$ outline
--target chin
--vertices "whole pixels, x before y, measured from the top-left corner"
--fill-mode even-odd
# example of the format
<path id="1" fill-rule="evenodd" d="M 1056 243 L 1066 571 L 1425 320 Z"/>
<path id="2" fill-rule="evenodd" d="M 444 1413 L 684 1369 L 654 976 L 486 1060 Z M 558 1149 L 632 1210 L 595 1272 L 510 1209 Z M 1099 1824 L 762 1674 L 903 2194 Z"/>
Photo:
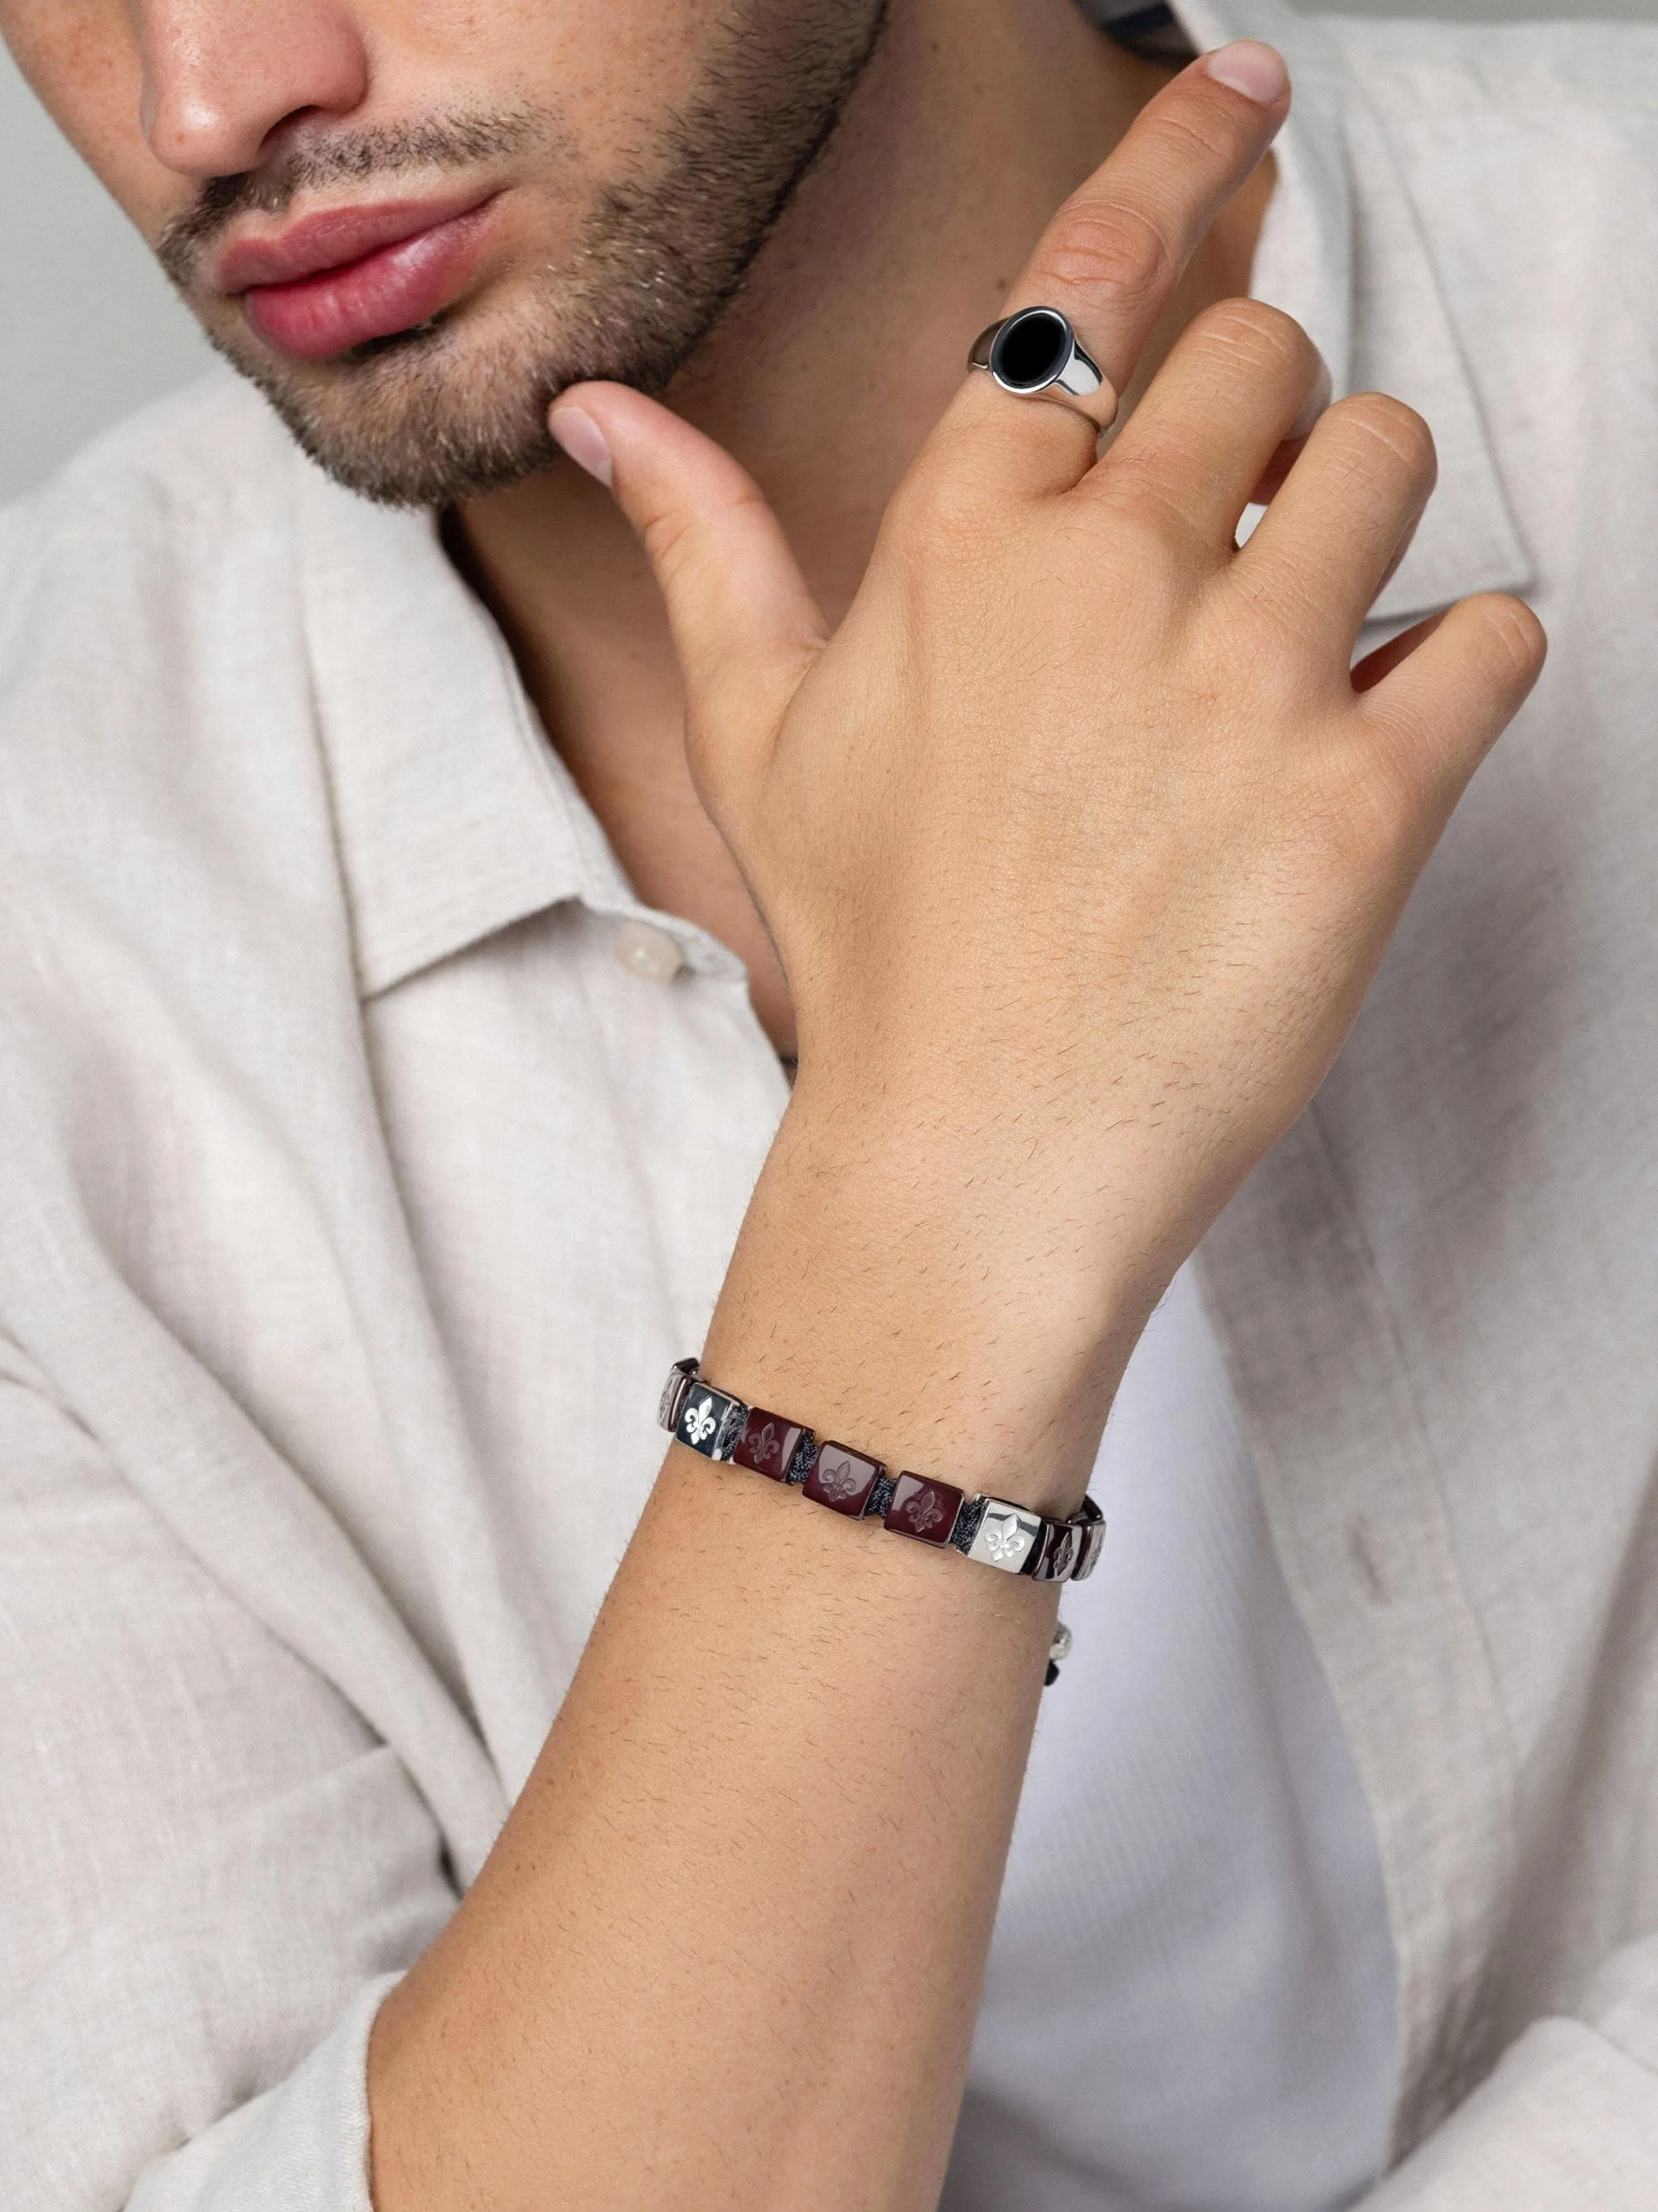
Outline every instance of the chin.
<path id="1" fill-rule="evenodd" d="M 259 343 L 244 326 L 207 333 L 218 350 L 264 392 L 305 453 L 344 487 L 383 504 L 411 507 L 443 507 L 511 485 L 547 467 L 558 456 L 546 424 L 547 407 L 561 388 L 582 374 L 533 315 L 497 313 L 456 313 L 321 362 L 288 360 Z"/>

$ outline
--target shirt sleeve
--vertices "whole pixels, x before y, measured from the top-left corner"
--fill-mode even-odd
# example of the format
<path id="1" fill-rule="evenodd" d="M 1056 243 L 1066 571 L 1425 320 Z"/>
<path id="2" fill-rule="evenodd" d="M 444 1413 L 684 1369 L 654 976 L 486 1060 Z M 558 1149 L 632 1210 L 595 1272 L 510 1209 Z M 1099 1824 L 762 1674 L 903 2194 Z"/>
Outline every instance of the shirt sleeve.
<path id="1" fill-rule="evenodd" d="M 336 1690 L 230 1598 L 110 1466 L 96 1441 L 40 1389 L 0 1381 L 0 2202 L 11 2212 L 369 2212 L 363 2051 L 377 2002 L 446 1922 L 456 1901 L 435 1820 L 400 1762 Z"/>
<path id="2" fill-rule="evenodd" d="M 1587 1992 L 1581 2015 L 1547 2017 L 1534 2022 L 1511 2045 L 1492 2074 L 1357 2209 L 1366 2212 L 1649 2212 L 1658 2199 L 1658 1939 L 1646 1938 L 1616 1953 Z"/>

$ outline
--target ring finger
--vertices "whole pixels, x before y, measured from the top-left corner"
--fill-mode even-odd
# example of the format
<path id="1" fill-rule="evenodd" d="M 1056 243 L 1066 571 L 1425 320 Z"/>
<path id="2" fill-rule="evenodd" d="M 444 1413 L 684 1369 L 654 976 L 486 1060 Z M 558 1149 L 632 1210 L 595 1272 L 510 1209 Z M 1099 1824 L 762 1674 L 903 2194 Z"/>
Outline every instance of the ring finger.
<path id="1" fill-rule="evenodd" d="M 986 375 L 974 374 L 945 419 L 946 430 L 966 429 L 987 468 L 1016 489 L 1060 489 L 1092 465 L 1096 432 L 1131 379 L 1140 354 L 1198 244 L 1221 209 L 1255 168 L 1289 111 L 1289 81 L 1283 60 L 1271 47 L 1243 40 L 1201 58 L 1156 95 L 1141 112 L 1108 159 L 1056 215 L 1010 294 L 1009 312 L 1039 304 L 1064 314 L 1110 386 L 1091 403 L 1013 399 Z"/>

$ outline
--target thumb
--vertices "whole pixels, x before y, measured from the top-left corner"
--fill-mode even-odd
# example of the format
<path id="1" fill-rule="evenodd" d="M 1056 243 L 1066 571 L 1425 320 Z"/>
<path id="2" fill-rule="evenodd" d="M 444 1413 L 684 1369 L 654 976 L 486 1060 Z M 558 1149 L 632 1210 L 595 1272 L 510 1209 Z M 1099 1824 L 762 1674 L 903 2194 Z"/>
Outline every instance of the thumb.
<path id="1" fill-rule="evenodd" d="M 689 744 L 693 772 L 714 793 L 733 771 L 744 781 L 762 766 L 789 699 L 826 641 L 825 624 L 774 514 L 753 480 L 722 448 L 670 410 L 623 385 L 593 381 L 570 388 L 550 409 L 550 433 L 566 453 L 608 486 L 641 540 L 663 595 L 687 691 Z"/>

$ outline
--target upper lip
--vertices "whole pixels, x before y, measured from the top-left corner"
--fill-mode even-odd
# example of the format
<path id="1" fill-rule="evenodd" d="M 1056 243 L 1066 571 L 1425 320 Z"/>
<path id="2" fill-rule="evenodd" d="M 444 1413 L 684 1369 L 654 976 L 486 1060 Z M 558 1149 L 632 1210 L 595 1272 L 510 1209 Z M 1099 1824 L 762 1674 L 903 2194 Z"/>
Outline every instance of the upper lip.
<path id="1" fill-rule="evenodd" d="M 301 218 L 272 237 L 241 239 L 229 244 L 218 258 L 214 275 L 221 291 L 236 295 L 256 286 L 288 283 L 349 264 L 472 211 L 492 196 L 496 187 L 474 188 L 436 200 L 404 200 L 323 210 Z"/>

